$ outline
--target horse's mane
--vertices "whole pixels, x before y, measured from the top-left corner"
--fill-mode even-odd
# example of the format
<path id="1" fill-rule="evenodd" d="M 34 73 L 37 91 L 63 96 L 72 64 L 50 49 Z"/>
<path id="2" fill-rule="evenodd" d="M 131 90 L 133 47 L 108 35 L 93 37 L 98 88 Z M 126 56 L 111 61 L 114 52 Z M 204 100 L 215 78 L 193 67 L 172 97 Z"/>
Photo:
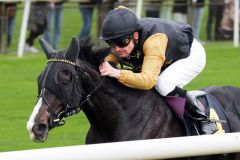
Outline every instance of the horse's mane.
<path id="1" fill-rule="evenodd" d="M 82 38 L 84 39 L 80 39 L 79 42 L 80 49 L 78 58 L 83 61 L 87 62 L 95 66 L 96 67 L 98 67 L 105 57 L 109 54 L 111 49 L 108 47 L 98 47 L 94 46 L 92 42 L 91 42 L 89 38 Z"/>
<path id="2" fill-rule="evenodd" d="M 86 39 L 80 39 L 79 42 L 80 49 L 78 58 L 81 62 L 85 62 L 81 64 L 87 64 L 83 66 L 89 66 L 84 69 L 88 68 L 89 69 L 90 68 L 96 71 L 97 72 L 95 72 L 88 70 L 89 71 L 88 74 L 93 75 L 95 83 L 100 81 L 99 77 L 101 77 L 98 69 L 100 64 L 101 64 L 106 56 L 111 53 L 111 48 L 109 47 L 98 47 L 94 46 L 91 42 L 89 38 L 84 38 Z M 133 89 L 122 84 L 118 82 L 117 81 L 115 78 L 109 77 L 107 76 L 105 79 L 103 85 L 102 83 L 102 88 L 106 88 L 108 91 L 109 92 L 114 92 L 117 90 L 123 90 L 126 92 L 139 92 L 144 90 L 141 90 Z M 112 63 L 109 64 L 113 66 L 114 67 L 116 67 L 116 64 Z M 120 91 L 118 95 L 122 95 Z M 85 81 L 89 83 L 91 81 Z M 111 86 L 111 87 L 108 86 L 112 85 Z"/>

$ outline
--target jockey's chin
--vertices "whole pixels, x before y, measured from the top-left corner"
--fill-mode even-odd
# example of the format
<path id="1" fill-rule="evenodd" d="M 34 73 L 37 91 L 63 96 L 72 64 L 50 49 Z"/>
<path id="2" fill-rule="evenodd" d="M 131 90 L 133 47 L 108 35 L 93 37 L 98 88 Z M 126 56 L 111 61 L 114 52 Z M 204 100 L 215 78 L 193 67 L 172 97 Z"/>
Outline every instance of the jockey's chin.
<path id="1" fill-rule="evenodd" d="M 125 58 L 130 54 L 128 54 L 125 52 L 121 52 L 119 53 L 118 53 L 121 58 Z"/>
<path id="2" fill-rule="evenodd" d="M 129 56 L 131 52 L 131 50 L 129 50 L 126 48 L 119 48 L 121 49 L 115 50 L 118 55 L 122 58 L 125 58 Z"/>

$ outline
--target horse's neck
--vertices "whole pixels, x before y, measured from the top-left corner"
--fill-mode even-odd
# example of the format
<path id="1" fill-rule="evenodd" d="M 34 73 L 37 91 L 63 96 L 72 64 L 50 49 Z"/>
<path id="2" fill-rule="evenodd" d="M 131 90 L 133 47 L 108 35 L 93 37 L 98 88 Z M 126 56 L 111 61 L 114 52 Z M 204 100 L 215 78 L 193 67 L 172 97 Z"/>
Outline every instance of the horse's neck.
<path id="1" fill-rule="evenodd" d="M 180 125 L 173 116 L 172 112 L 168 109 L 164 101 L 157 95 L 152 92 L 144 94 L 144 91 L 140 91 L 126 90 L 124 93 L 124 90 L 115 90 L 115 93 L 108 90 L 100 89 L 97 93 L 92 96 L 91 100 L 88 105 L 85 109 L 85 113 L 90 121 L 92 129 L 94 129 L 94 134 L 98 133 L 98 138 L 100 137 L 104 139 L 103 142 L 110 141 L 115 141 L 139 139 L 152 138 L 168 137 L 172 136 L 176 136 L 181 129 L 178 125 Z M 171 125 L 175 123 L 176 127 Z"/>
<path id="2" fill-rule="evenodd" d="M 117 82 L 115 82 L 109 78 L 105 78 L 103 83 L 100 88 L 95 91 L 91 96 L 87 104 L 83 109 L 88 119 L 91 124 L 91 135 L 89 139 L 95 139 L 93 137 L 98 137 L 96 139 L 100 139 L 99 136 L 103 139 L 102 142 L 127 140 L 140 139 L 155 138 L 177 136 L 180 130 L 182 135 L 182 131 L 180 123 L 167 106 L 166 104 L 157 93 L 153 91 L 149 91 L 149 92 L 131 89 L 127 87 L 124 87 Z M 90 75 L 91 78 L 84 80 L 84 92 L 89 93 L 95 88 L 96 88 L 100 81 L 99 75 L 94 76 Z M 96 143 L 100 141 L 89 140 L 93 143 Z"/>
<path id="3" fill-rule="evenodd" d="M 91 124 L 92 125 L 100 129 L 102 129 L 111 131 L 119 120 L 121 109 L 119 102 L 115 99 L 113 93 L 108 89 L 101 86 L 101 87 L 96 90 L 91 96 L 87 104 L 84 108 L 84 111 Z M 91 88 L 91 90 L 97 87 L 98 83 L 89 88 Z M 90 91 L 85 91 L 89 93 L 92 91 L 88 90 Z M 111 87 L 109 85 L 109 87 L 111 91 Z"/>

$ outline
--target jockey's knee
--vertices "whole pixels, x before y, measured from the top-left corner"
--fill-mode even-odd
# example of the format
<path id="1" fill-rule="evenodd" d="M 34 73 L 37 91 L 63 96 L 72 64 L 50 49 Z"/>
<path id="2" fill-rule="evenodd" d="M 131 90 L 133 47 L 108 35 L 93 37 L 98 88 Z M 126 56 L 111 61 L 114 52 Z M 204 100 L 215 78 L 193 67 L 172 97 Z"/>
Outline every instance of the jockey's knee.
<path id="1" fill-rule="evenodd" d="M 161 77 L 159 77 L 157 82 L 155 86 L 155 88 L 158 92 L 159 94 L 163 96 L 167 96 L 168 94 L 169 93 L 175 89 L 176 85 L 174 84 L 173 84 L 166 79 Z"/>

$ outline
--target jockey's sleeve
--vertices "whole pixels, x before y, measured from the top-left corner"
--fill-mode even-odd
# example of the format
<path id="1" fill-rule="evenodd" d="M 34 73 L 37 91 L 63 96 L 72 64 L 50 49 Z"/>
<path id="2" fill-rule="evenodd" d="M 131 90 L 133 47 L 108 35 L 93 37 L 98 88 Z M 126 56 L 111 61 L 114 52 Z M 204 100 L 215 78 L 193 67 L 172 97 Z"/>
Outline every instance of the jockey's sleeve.
<path id="1" fill-rule="evenodd" d="M 143 46 L 144 58 L 141 72 L 139 73 L 135 73 L 129 70 L 121 70 L 119 81 L 120 82 L 129 87 L 140 89 L 144 89 L 147 90 L 152 88 L 156 83 L 162 66 L 165 60 L 165 52 L 167 47 L 168 39 L 166 35 L 167 34 L 160 33 L 156 33 L 148 38 L 144 43 Z"/>

